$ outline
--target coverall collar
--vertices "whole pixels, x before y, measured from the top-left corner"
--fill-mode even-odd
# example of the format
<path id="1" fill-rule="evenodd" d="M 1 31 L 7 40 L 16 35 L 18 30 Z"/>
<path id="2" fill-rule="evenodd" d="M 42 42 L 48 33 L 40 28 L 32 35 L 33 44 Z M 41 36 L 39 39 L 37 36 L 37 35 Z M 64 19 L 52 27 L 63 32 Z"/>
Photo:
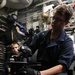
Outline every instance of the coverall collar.
<path id="1" fill-rule="evenodd" d="M 54 39 L 47 47 L 50 47 L 58 45 L 58 43 L 64 41 L 66 39 L 65 36 L 65 31 L 63 30 L 58 38 Z M 51 32 L 51 31 L 50 30 L 50 32 Z"/>

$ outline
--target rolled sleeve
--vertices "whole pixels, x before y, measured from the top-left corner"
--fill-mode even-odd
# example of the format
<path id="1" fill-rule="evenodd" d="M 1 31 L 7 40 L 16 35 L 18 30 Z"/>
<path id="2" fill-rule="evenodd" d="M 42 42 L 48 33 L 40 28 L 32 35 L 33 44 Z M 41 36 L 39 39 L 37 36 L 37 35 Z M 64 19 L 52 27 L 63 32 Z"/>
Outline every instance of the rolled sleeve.
<path id="1" fill-rule="evenodd" d="M 73 49 L 73 44 L 72 40 L 70 40 L 66 41 L 62 46 L 62 50 L 61 53 L 59 57 L 58 64 L 60 64 L 64 65 L 67 70 L 70 66 L 71 65 L 74 54 L 73 52 L 74 48 Z"/>

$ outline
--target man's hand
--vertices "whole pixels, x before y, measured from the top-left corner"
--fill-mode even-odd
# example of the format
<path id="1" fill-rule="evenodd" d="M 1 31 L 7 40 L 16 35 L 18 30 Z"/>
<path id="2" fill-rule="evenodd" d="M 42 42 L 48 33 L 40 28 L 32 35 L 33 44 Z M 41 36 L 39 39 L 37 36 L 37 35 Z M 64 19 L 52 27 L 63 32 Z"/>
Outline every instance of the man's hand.
<path id="1" fill-rule="evenodd" d="M 9 66 L 8 68 L 8 72 L 9 74 L 11 70 Z"/>

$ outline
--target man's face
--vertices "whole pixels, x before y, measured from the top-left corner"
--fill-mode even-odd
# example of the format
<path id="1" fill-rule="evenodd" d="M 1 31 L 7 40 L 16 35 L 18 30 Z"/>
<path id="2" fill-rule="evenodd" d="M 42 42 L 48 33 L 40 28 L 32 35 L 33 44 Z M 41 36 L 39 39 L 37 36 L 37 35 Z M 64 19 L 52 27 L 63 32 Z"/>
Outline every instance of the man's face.
<path id="1" fill-rule="evenodd" d="M 59 13 L 54 13 L 54 15 L 52 19 L 52 27 L 53 31 L 58 32 L 62 31 L 65 25 L 67 24 L 65 20 L 64 16 L 57 14 Z"/>
<path id="2" fill-rule="evenodd" d="M 12 48 L 12 50 L 14 54 L 18 54 L 19 51 L 17 50 L 19 50 L 19 46 L 16 44 L 14 44 Z"/>

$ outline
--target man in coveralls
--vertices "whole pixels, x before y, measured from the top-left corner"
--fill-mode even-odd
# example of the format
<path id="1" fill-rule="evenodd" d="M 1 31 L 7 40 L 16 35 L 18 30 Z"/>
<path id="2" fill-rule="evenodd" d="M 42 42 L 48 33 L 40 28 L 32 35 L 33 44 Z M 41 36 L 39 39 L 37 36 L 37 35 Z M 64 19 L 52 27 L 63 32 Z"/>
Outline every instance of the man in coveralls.
<path id="1" fill-rule="evenodd" d="M 73 41 L 71 39 L 66 33 L 64 29 L 64 25 L 65 27 L 69 22 L 69 21 L 73 14 L 73 11 L 71 7 L 65 4 L 60 4 L 62 5 L 59 5 L 54 8 L 53 15 L 52 24 L 52 28 L 51 30 L 43 31 L 35 35 L 30 45 L 29 46 L 33 53 L 38 49 L 37 57 L 37 61 L 40 62 L 41 62 L 41 67 L 37 69 L 38 71 L 39 72 L 36 72 L 33 70 L 35 74 L 37 73 L 37 75 L 68 75 L 68 71 L 70 66 L 72 62 L 73 56 Z"/>

